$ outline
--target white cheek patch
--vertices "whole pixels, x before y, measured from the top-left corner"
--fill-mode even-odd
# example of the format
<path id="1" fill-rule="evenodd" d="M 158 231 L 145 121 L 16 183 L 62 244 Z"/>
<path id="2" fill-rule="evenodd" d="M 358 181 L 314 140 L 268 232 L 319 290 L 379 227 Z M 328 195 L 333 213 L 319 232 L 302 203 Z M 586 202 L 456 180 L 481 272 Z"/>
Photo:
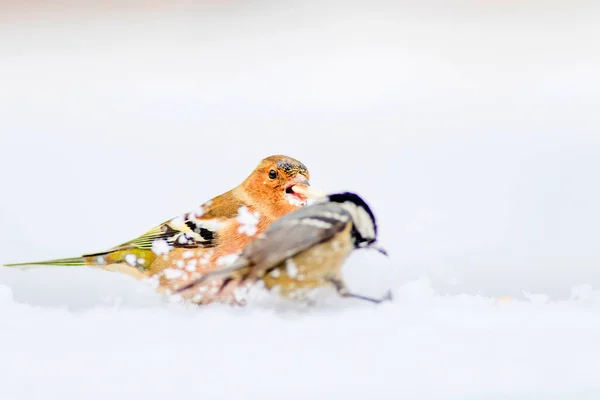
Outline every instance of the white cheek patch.
<path id="1" fill-rule="evenodd" d="M 366 239 L 375 239 L 375 230 L 374 223 L 369 214 L 363 207 L 360 207 L 355 204 L 351 202 L 346 202 L 341 205 L 352 215 L 353 222 L 356 228 L 362 237 Z"/>
<path id="2" fill-rule="evenodd" d="M 358 207 L 359 221 L 359 228 L 363 237 L 368 238 L 375 238 L 376 234 L 375 231 L 374 224 L 371 217 L 365 209 L 361 207 Z M 362 226 L 365 229 L 363 234 Z"/>

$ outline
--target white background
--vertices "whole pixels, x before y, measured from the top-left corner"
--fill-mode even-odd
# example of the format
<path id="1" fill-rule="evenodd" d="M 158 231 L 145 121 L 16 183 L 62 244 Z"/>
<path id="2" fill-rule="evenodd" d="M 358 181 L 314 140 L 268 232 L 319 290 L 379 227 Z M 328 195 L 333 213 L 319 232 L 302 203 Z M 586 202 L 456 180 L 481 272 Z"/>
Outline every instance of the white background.
<path id="1" fill-rule="evenodd" d="M 218 307 L 183 311 L 162 301 L 142 284 L 119 274 L 83 269 L 0 269 L 0 347 L 8 385 L 6 398 L 36 398 L 37 391 L 64 396 L 141 391 L 147 396 L 171 394 L 252 397 L 253 387 L 264 398 L 265 379 L 283 383 L 292 372 L 312 394 L 343 393 L 360 397 L 375 390 L 381 399 L 409 393 L 467 396 L 536 395 L 596 398 L 599 324 L 600 250 L 599 242 L 600 166 L 600 8 L 591 2 L 434 2 L 306 2 L 295 4 L 229 2 L 169 6 L 9 8 L 0 16 L 0 148 L 1 200 L 0 263 L 67 257 L 112 247 L 238 184 L 265 156 L 282 153 L 302 160 L 310 169 L 313 185 L 330 191 L 353 190 L 370 202 L 379 222 L 381 243 L 390 251 L 387 259 L 374 252 L 355 253 L 345 267 L 350 287 L 375 296 L 390 287 L 398 295 L 394 303 L 375 309 L 351 302 L 299 314 L 262 305 L 246 314 Z M 179 384 L 172 364 L 191 366 L 207 340 L 219 367 L 202 364 L 196 384 L 190 370 Z M 134 382 L 150 378 L 142 369 L 154 366 L 147 392 L 114 377 L 133 373 Z M 55 376 L 83 373 L 96 378 L 74 387 Z M 21 387 L 23 376 L 47 376 L 46 384 Z M 280 366 L 294 359 L 295 365 L 288 373 Z M 418 343 L 430 353 L 426 363 Z M 350 380 L 364 389 L 340 385 Z M 271 350 L 274 344 L 297 349 Z M 513 301 L 497 303 L 505 295 Z M 229 390 L 218 392 L 224 381 Z M 258 354 L 246 352 L 264 346 Z"/>

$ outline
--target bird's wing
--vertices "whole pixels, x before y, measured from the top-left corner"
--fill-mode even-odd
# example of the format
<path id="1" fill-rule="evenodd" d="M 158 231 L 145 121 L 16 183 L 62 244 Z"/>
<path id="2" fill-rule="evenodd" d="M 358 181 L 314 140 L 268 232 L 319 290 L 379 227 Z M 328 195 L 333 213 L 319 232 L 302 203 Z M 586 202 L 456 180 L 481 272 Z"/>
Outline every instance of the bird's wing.
<path id="1" fill-rule="evenodd" d="M 262 276 L 287 259 L 320 243 L 327 241 L 343 231 L 350 222 L 350 216 L 345 210 L 338 206 L 330 203 L 308 206 L 286 215 L 273 223 L 265 233 L 246 246 L 238 259 L 232 265 L 212 271 L 178 289 L 178 291 L 183 291 L 212 278 L 239 278 L 241 273 L 241 281 L 251 277 L 256 278 Z"/>
<path id="2" fill-rule="evenodd" d="M 148 231 L 142 235 L 134 239 L 121 244 L 103 252 L 85 254 L 84 257 L 96 256 L 126 250 L 152 250 L 157 240 L 166 242 L 167 245 L 174 248 L 208 248 L 217 246 L 218 236 L 218 232 L 225 219 L 209 215 L 203 216 L 199 216 L 194 212 L 190 212 L 164 222 Z"/>
<path id="3" fill-rule="evenodd" d="M 237 199 L 232 197 L 228 192 L 213 199 L 193 211 L 164 222 L 136 238 L 104 251 L 92 252 L 76 257 L 42 261 L 11 264 L 4 265 L 19 267 L 33 265 L 80 266 L 99 266 L 104 268 L 107 264 L 127 262 L 127 257 L 133 255 L 146 261 L 145 266 L 149 266 L 161 249 L 182 248 L 209 248 L 217 246 L 219 238 L 218 231 L 231 217 L 235 217 L 241 202 Z M 158 243 L 158 248 L 153 247 L 158 240 L 164 243 Z"/>
<path id="4" fill-rule="evenodd" d="M 163 223 L 136 238 L 104 251 L 84 254 L 79 257 L 11 264 L 5 264 L 5 266 L 19 267 L 33 265 L 62 266 L 99 266 L 103 267 L 108 264 L 126 262 L 128 257 L 132 255 L 147 262 L 144 267 L 148 267 L 159 252 L 175 248 L 208 248 L 215 247 L 219 238 L 218 229 L 227 222 L 223 219 L 214 217 L 210 218 L 198 218 L 192 213 L 188 213 Z"/>

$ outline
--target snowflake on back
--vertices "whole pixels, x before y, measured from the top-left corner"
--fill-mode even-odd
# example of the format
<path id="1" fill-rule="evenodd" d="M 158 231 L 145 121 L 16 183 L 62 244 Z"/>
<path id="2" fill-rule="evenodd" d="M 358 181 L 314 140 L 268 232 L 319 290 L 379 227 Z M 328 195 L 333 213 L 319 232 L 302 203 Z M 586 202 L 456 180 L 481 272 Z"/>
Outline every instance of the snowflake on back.
<path id="1" fill-rule="evenodd" d="M 238 210 L 237 220 L 240 224 L 238 231 L 239 233 L 243 233 L 249 236 L 254 236 L 257 232 L 258 228 L 257 226 L 259 222 L 260 218 L 260 214 L 258 211 L 252 212 L 249 210 L 247 206 L 241 206 Z"/>

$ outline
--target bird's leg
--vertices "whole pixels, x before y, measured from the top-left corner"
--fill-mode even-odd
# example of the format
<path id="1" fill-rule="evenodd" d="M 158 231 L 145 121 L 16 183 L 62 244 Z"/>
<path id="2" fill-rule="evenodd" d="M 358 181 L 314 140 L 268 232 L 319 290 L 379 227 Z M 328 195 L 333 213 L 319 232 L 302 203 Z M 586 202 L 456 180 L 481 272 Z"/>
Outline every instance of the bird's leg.
<path id="1" fill-rule="evenodd" d="M 352 294 L 345 285 L 342 280 L 333 278 L 328 279 L 335 287 L 339 295 L 343 297 L 350 298 L 354 298 L 367 301 L 372 302 L 377 304 L 387 300 L 392 301 L 391 292 L 392 291 L 388 291 L 385 296 L 379 299 L 369 297 L 353 293 Z"/>
<path id="2" fill-rule="evenodd" d="M 388 291 L 384 297 L 378 299 L 360 295 L 348 292 L 347 291 L 343 292 L 338 291 L 342 297 L 356 298 L 359 299 L 375 303 L 377 304 L 386 301 L 390 301 L 392 300 L 390 291 Z"/>
<path id="3" fill-rule="evenodd" d="M 371 249 L 376 251 L 382 254 L 387 257 L 389 257 L 388 253 L 386 249 L 380 246 L 373 244 L 371 244 L 369 245 L 361 248 L 366 249 Z"/>

